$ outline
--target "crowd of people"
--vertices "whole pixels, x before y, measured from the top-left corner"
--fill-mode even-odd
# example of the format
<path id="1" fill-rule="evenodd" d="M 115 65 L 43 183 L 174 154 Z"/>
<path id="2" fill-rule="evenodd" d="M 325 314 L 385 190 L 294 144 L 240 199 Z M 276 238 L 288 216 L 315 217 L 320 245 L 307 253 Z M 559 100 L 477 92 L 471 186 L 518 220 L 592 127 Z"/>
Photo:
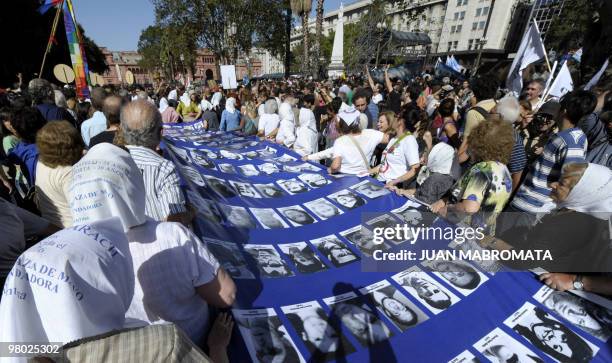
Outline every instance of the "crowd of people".
<path id="1" fill-rule="evenodd" d="M 368 71 L 345 79 L 318 82 L 306 79 L 257 80 L 228 91 L 213 82 L 189 88 L 177 82 L 150 87 L 93 87 L 89 100 L 78 99 L 70 88 L 59 89 L 44 79 L 34 79 L 26 87 L 0 92 L 0 118 L 2 122 L 1 225 L 0 282 L 30 268 L 27 261 L 35 261 L 71 274 L 71 280 L 84 279 L 92 288 L 81 293 L 100 296 L 100 305 L 114 293 L 113 308 L 99 309 L 92 324 L 57 324 L 54 316 L 33 306 L 18 313 L 25 316 L 1 328 L 0 341 L 46 337 L 51 341 L 69 341 L 127 327 L 137 327 L 165 321 L 177 324 L 196 345 L 207 348 L 214 362 L 226 360 L 225 352 L 232 320 L 223 314 L 211 325 L 209 307 L 227 308 L 233 304 L 237 291 L 230 276 L 190 229 L 195 213 L 185 200 L 175 165 L 161 155 L 162 124 L 202 120 L 206 130 L 234 131 L 291 148 L 306 160 L 325 163 L 328 173 L 375 177 L 398 195 L 413 198 L 429 206 L 431 211 L 453 222 L 462 222 L 484 229 L 486 237 L 480 242 L 483 247 L 498 250 L 549 249 L 555 260 L 544 269 L 568 272 L 543 274 L 542 281 L 558 290 L 577 288 L 612 295 L 612 279 L 605 272 L 612 266 L 610 250 L 610 217 L 612 209 L 612 82 L 605 77 L 593 91 L 573 90 L 560 99 L 542 100 L 545 80 L 530 79 L 519 98 L 503 90 L 494 77 L 482 76 L 467 80 L 438 77 L 424 72 L 409 80 L 389 79 L 387 66 L 383 82 L 376 82 Z M 4 288 L 18 293 L 37 281 L 13 278 Z M 40 245 L 50 249 L 61 242 L 66 246 L 47 257 Z M 1 304 L 0 317 L 13 313 L 9 304 Z M 78 299 L 80 295 L 71 293 L 61 299 Z M 18 324 L 32 326 L 25 334 Z M 84 259 L 69 260 L 81 252 Z M 125 270 L 123 278 L 112 272 Z M 358 200 L 345 201 L 357 205 Z"/>

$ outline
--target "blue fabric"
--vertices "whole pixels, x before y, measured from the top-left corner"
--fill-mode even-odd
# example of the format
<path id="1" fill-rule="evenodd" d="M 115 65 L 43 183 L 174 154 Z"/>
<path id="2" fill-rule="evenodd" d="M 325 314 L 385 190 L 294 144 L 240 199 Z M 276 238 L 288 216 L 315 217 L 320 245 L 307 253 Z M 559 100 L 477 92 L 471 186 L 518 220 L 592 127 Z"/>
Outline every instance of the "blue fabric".
<path id="1" fill-rule="evenodd" d="M 350 176 L 331 178 L 321 165 L 308 163 L 309 173 L 320 174 L 331 182 L 326 185 L 308 188 L 306 192 L 274 198 L 239 197 L 235 193 L 222 197 L 214 191 L 211 177 L 219 178 L 228 187 L 235 182 L 254 184 L 279 184 L 279 180 L 297 178 L 303 172 L 294 172 L 302 163 L 297 154 L 281 146 L 234 134 L 203 132 L 201 123 L 166 126 L 164 145 L 165 155 L 176 163 L 188 197 L 197 210 L 196 231 L 215 255 L 215 238 L 235 247 L 234 253 L 216 256 L 224 266 L 236 266 L 242 258 L 252 278 L 234 278 L 238 288 L 235 309 L 272 309 L 283 326 L 282 334 L 292 341 L 306 362 L 313 362 L 313 357 L 286 313 L 281 308 L 291 305 L 316 301 L 327 315 L 333 314 L 331 308 L 323 299 L 349 292 L 362 296 L 360 289 L 379 282 L 387 282 L 426 316 L 419 324 L 403 332 L 369 302 L 365 303 L 394 335 L 368 348 L 362 346 L 344 323 L 340 324 L 340 332 L 354 348 L 354 352 L 335 358 L 341 362 L 447 362 L 463 352 L 468 351 L 483 362 L 488 360 L 472 346 L 495 329 L 500 329 L 529 349 L 546 362 L 553 362 L 548 356 L 503 323 L 527 302 L 544 309 L 533 297 L 543 286 L 532 273 L 503 270 L 493 274 L 474 266 L 482 274 L 481 285 L 469 293 L 464 293 L 439 276 L 426 272 L 430 278 L 459 298 L 458 302 L 438 313 L 434 313 L 391 278 L 395 273 L 416 265 L 425 270 L 419 261 L 378 264 L 339 233 L 359 225 L 365 225 L 375 216 L 403 206 L 407 200 L 390 192 L 374 199 L 351 188 L 364 202 L 351 210 L 337 203 L 329 196 L 366 180 L 382 187 L 375 179 Z M 339 215 L 299 227 L 264 229 L 258 225 L 253 228 L 237 228 L 228 223 L 227 215 L 221 212 L 230 206 L 265 208 L 279 208 L 305 204 L 319 198 L 329 200 L 344 212 Z M 271 278 L 261 275 L 254 260 L 244 249 L 247 244 L 265 245 L 277 252 L 293 276 Z M 304 241 L 327 267 L 320 272 L 302 273 L 282 249 L 283 244 Z M 360 260 L 337 267 L 314 247 L 312 240 L 333 234 Z M 448 248 L 449 239 L 429 239 L 426 244 L 419 240 L 414 245 L 383 242 L 389 251 L 411 250 L 419 254 L 422 249 Z M 562 321 L 599 350 L 592 362 L 612 362 L 612 346 Z M 235 330 L 228 350 L 231 362 L 252 362 L 240 332 Z M 259 169 L 264 164 L 274 164 L 279 171 L 248 176 L 240 172 L 240 166 L 253 165 Z M 448 222 L 439 219 L 422 222 L 427 225 L 454 228 Z M 331 321 L 339 321 L 338 316 L 332 315 Z M 214 209 L 220 216 L 214 218 Z M 260 337 L 266 332 L 258 330 Z"/>
<path id="2" fill-rule="evenodd" d="M 30 187 L 35 186 L 36 170 L 36 166 L 38 161 L 39 155 L 36 144 L 32 144 L 21 141 L 11 150 L 8 156 L 9 162 L 20 166 L 27 180 Z"/>
<path id="3" fill-rule="evenodd" d="M 527 159 L 524 148 L 523 141 L 519 134 L 517 130 L 513 129 L 514 138 L 515 142 L 512 149 L 510 159 L 508 164 L 508 168 L 511 174 L 520 172 L 524 169 L 527 164 Z"/>
<path id="4" fill-rule="evenodd" d="M 58 107 L 54 104 L 40 104 L 36 106 L 39 111 L 43 117 L 46 121 L 65 120 L 69 122 L 73 125 L 75 125 L 75 121 L 71 114 L 67 110 L 63 108 Z"/>
<path id="5" fill-rule="evenodd" d="M 96 111 L 90 119 L 84 121 L 81 126 L 81 133 L 83 140 L 88 147 L 91 139 L 91 138 L 97 135 L 106 130 L 107 126 L 106 116 L 100 111 Z"/>
<path id="6" fill-rule="evenodd" d="M 234 113 L 229 113 L 226 109 L 222 112 L 219 130 L 224 131 L 232 131 L 238 129 L 240 126 L 241 113 L 236 110 Z"/>
<path id="7" fill-rule="evenodd" d="M 372 128 L 375 129 L 377 124 L 379 115 L 379 111 L 378 106 L 371 101 L 370 102 L 367 107 L 367 111 L 366 113 L 368 117 L 369 122 L 368 123 L 368 128 Z"/>

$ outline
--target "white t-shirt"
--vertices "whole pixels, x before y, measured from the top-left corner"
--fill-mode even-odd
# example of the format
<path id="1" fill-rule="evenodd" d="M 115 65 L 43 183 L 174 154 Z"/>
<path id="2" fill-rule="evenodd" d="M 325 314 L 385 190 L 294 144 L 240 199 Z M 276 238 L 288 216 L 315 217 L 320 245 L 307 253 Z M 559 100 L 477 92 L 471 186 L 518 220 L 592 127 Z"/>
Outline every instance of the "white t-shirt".
<path id="1" fill-rule="evenodd" d="M 176 89 L 174 89 L 170 91 L 168 97 L 169 100 L 178 100 L 178 93 Z"/>
<path id="2" fill-rule="evenodd" d="M 271 133 L 277 128 L 278 128 L 280 123 L 280 117 L 276 114 L 264 114 L 260 116 L 258 123 L 258 131 L 263 131 L 265 136 L 267 136 Z"/>
<path id="3" fill-rule="evenodd" d="M 383 153 L 382 157 L 385 162 L 380 167 L 379 176 L 379 180 L 384 181 L 389 181 L 399 177 L 407 172 L 412 165 L 419 164 L 420 160 L 418 146 L 416 139 L 413 135 L 409 135 L 403 138 L 400 143 L 394 147 L 393 146 L 399 138 L 397 137 L 391 139 Z M 389 151 L 393 148 L 392 152 Z"/>
<path id="4" fill-rule="evenodd" d="M 276 141 L 283 144 L 288 147 L 292 146 L 296 139 L 295 132 L 295 126 L 293 121 L 286 119 L 281 120 L 279 130 L 276 136 Z"/>
<path id="5" fill-rule="evenodd" d="M 134 296 L 126 317 L 154 324 L 172 322 L 182 328 L 193 341 L 199 341 L 207 330 L 209 312 L 207 304 L 197 293 L 195 288 L 213 280 L 219 270 L 219 263 L 202 242 L 190 231 L 179 223 L 159 222 L 148 219 L 145 224 L 128 230 L 129 249 L 132 255 L 136 282 Z"/>
<path id="6" fill-rule="evenodd" d="M 342 157 L 340 173 L 356 175 L 367 175 L 369 171 L 369 165 L 367 166 L 355 144 L 351 141 L 349 137 L 353 137 L 365 155 L 367 161 L 369 162 L 376 147 L 384 139 L 384 133 L 377 130 L 365 129 L 358 135 L 344 135 L 336 139 L 333 148 L 334 150 L 333 157 Z"/>
<path id="7" fill-rule="evenodd" d="M 64 228 L 72 226 L 72 214 L 68 200 L 70 187 L 72 179 L 72 166 L 60 166 L 53 168 L 46 166 L 43 162 L 39 161 L 36 167 L 36 196 L 39 208 L 43 217 L 56 226 Z"/>
<path id="8" fill-rule="evenodd" d="M 301 108 L 299 112 L 299 126 L 296 131 L 296 140 L 294 146 L 294 150 L 301 155 L 307 155 L 315 153 L 318 151 L 318 134 L 316 128 L 316 120 L 312 110 L 305 108 Z"/>

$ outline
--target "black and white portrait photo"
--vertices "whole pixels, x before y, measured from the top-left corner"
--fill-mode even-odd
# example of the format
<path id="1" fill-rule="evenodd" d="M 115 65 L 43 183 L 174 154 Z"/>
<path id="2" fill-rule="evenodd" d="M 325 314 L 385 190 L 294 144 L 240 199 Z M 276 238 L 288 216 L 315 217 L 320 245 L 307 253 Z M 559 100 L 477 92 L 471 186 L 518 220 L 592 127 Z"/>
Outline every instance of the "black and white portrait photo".
<path id="1" fill-rule="evenodd" d="M 428 319 L 426 314 L 397 289 L 386 280 L 367 286 L 359 291 L 368 297 L 371 303 L 394 324 L 396 328 L 403 332 L 404 331 L 414 327 Z"/>
<path id="2" fill-rule="evenodd" d="M 250 208 L 250 210 L 253 214 L 257 220 L 265 229 L 284 228 L 288 228 L 289 226 L 275 211 L 274 209 L 268 208 Z"/>
<path id="3" fill-rule="evenodd" d="M 391 228 L 395 229 L 398 226 L 402 227 L 404 224 L 395 219 L 392 215 L 388 214 L 384 214 L 369 220 L 364 223 L 370 230 L 374 230 L 377 228 L 381 228 L 383 229 L 387 228 Z M 386 240 L 396 244 L 404 243 L 406 240 L 402 238 L 403 236 L 394 234 L 393 238 L 387 238 Z"/>
<path id="4" fill-rule="evenodd" d="M 294 206 L 279 208 L 277 208 L 278 210 L 293 226 L 298 227 L 311 224 L 316 222 L 316 219 L 301 207 L 298 205 Z"/>
<path id="5" fill-rule="evenodd" d="M 270 184 L 253 184 L 254 186 L 260 193 L 264 198 L 277 198 L 282 197 L 286 195 L 286 193 L 273 183 L 268 183 Z"/>
<path id="6" fill-rule="evenodd" d="M 237 206 L 232 206 L 224 204 L 219 204 L 220 209 L 225 218 L 226 223 L 233 226 L 240 228 L 256 228 L 256 223 L 252 216 L 249 213 L 246 208 Z"/>
<path id="7" fill-rule="evenodd" d="M 220 223 L 222 220 L 222 215 L 215 202 L 204 198 L 197 193 L 191 190 L 187 190 L 187 196 L 190 203 L 195 209 L 199 217 L 205 221 L 216 223 Z"/>
<path id="8" fill-rule="evenodd" d="M 467 296 L 489 279 L 484 274 L 468 263 L 464 261 L 454 260 L 450 261 L 444 260 L 442 261 L 428 261 L 423 263 L 424 266 L 438 276 L 449 283 L 454 288 L 464 295 Z"/>
<path id="9" fill-rule="evenodd" d="M 258 153 L 255 151 L 248 151 L 241 155 L 249 159 L 253 159 L 258 157 Z"/>
<path id="10" fill-rule="evenodd" d="M 269 175 L 276 173 L 278 173 L 280 171 L 277 165 L 273 163 L 267 162 L 269 163 L 264 163 L 257 166 L 262 173 Z"/>
<path id="11" fill-rule="evenodd" d="M 226 159 L 233 160 L 241 160 L 244 158 L 239 154 L 226 150 L 220 150 L 219 152 L 222 157 Z"/>
<path id="12" fill-rule="evenodd" d="M 202 150 L 206 157 L 210 159 L 219 159 L 221 158 L 216 152 L 209 150 Z"/>
<path id="13" fill-rule="evenodd" d="M 288 154 L 285 154 L 275 159 L 277 162 L 284 163 L 292 162 L 297 160 L 296 158 Z"/>
<path id="14" fill-rule="evenodd" d="M 207 238 L 203 238 L 203 241 L 211 252 L 217 259 L 225 270 L 235 279 L 250 279 L 254 278 L 253 273 L 249 270 L 248 265 L 244 257 L 235 243 L 213 239 Z"/>
<path id="15" fill-rule="evenodd" d="M 381 185 L 376 184 L 373 182 L 368 180 L 364 180 L 364 181 L 357 184 L 351 187 L 355 191 L 371 199 L 375 199 L 385 195 L 391 193 Z"/>
<path id="16" fill-rule="evenodd" d="M 245 245 L 243 249 L 253 257 L 257 265 L 257 267 L 262 277 L 267 278 L 272 278 L 293 276 L 294 274 L 289 268 L 287 264 L 273 246 L 269 245 Z"/>
<path id="17" fill-rule="evenodd" d="M 205 176 L 207 182 L 209 186 L 215 193 L 224 198 L 231 198 L 237 195 L 236 191 L 230 186 L 226 180 L 221 179 L 210 176 Z"/>
<path id="18" fill-rule="evenodd" d="M 308 191 L 309 189 L 305 184 L 301 182 L 297 179 L 284 179 L 286 180 L 280 179 L 282 180 L 277 180 L 277 184 L 284 190 L 289 194 L 291 195 L 303 193 Z"/>
<path id="19" fill-rule="evenodd" d="M 250 177 L 257 176 L 261 173 L 256 169 L 254 165 L 248 164 L 244 165 L 237 166 L 237 167 L 240 172 L 240 173 L 246 177 Z"/>
<path id="20" fill-rule="evenodd" d="M 347 245 L 334 235 L 331 235 L 316 239 L 310 241 L 324 257 L 328 259 L 335 267 L 340 267 L 359 260 L 360 259 Z"/>
<path id="21" fill-rule="evenodd" d="M 509 363 L 513 362 L 520 363 L 544 363 L 544 360 L 535 353 L 499 328 L 496 328 L 474 344 L 474 348 L 478 351 L 492 363 Z"/>
<path id="22" fill-rule="evenodd" d="M 202 187 L 206 185 L 206 184 L 202 176 L 197 170 L 192 167 L 188 166 L 179 166 L 179 169 L 182 174 L 186 180 L 186 181 L 191 182 L 195 184 L 200 187 Z"/>
<path id="23" fill-rule="evenodd" d="M 257 150 L 258 153 L 260 158 L 265 159 L 267 159 L 275 157 L 277 152 L 274 148 L 268 147 L 265 148 L 260 150 Z"/>
<path id="24" fill-rule="evenodd" d="M 357 226 L 350 229 L 340 232 L 340 235 L 347 239 L 352 243 L 364 254 L 368 256 L 372 256 L 376 250 L 385 250 L 389 248 L 385 243 L 377 244 L 374 243 L 374 236 L 372 231 L 360 225 Z"/>
<path id="25" fill-rule="evenodd" d="M 377 343 L 388 339 L 394 335 L 394 334 L 377 315 L 377 313 L 369 306 L 365 302 L 362 297 L 358 297 L 353 291 L 342 295 L 324 299 L 324 301 L 340 319 L 343 324 L 359 342 L 362 346 L 367 347 Z"/>
<path id="26" fill-rule="evenodd" d="M 343 214 L 343 211 L 327 200 L 323 198 L 320 198 L 303 204 L 310 210 L 319 218 L 322 220 L 324 220 Z"/>
<path id="27" fill-rule="evenodd" d="M 287 330 L 283 325 L 273 309 L 263 309 L 243 310 L 235 309 L 232 310 L 233 315 L 246 346 L 252 361 L 260 363 L 305 363 L 305 361 L 296 347 Z"/>
<path id="28" fill-rule="evenodd" d="M 543 286 L 533 297 L 558 316 L 569 322 L 578 328 L 592 335 L 605 342 L 612 336 L 612 311 L 604 307 L 570 293 L 557 291 L 552 289 L 547 286 Z"/>
<path id="29" fill-rule="evenodd" d="M 261 196 L 251 184 L 247 183 L 240 182 L 234 181 L 230 181 L 230 183 L 235 190 L 243 197 L 256 198 L 261 198 Z"/>
<path id="30" fill-rule="evenodd" d="M 523 337 L 540 350 L 558 362 L 590 362 L 599 349 L 594 345 L 581 337 L 542 309 L 528 302 L 503 323 Z"/>
<path id="31" fill-rule="evenodd" d="M 340 191 L 330 195 L 327 197 L 335 202 L 342 207 L 351 210 L 362 206 L 366 204 L 366 202 L 363 198 L 347 189 Z"/>
<path id="32" fill-rule="evenodd" d="M 208 169 L 215 169 L 215 165 L 212 161 L 202 154 L 198 152 L 192 151 L 191 154 L 194 163 L 201 167 Z"/>
<path id="33" fill-rule="evenodd" d="M 280 307 L 281 309 L 311 354 L 311 362 L 323 362 L 342 358 L 346 355 L 355 351 L 354 347 L 340 334 L 340 328 L 334 324 L 321 307 L 316 301 L 312 301 L 293 305 Z"/>
<path id="34" fill-rule="evenodd" d="M 289 259 L 300 273 L 313 273 L 327 270 L 328 268 L 320 259 L 309 245 L 304 242 L 296 242 L 298 243 L 284 244 L 277 245 L 281 250 Z"/>
<path id="35" fill-rule="evenodd" d="M 305 183 L 312 188 L 318 188 L 326 185 L 331 184 L 331 181 L 327 179 L 322 175 L 321 174 L 309 173 L 305 173 L 298 176 L 298 179 Z"/>
<path id="36" fill-rule="evenodd" d="M 219 166 L 218 167 L 221 172 L 228 174 L 235 174 L 236 172 L 234 165 L 226 163 L 221 163 L 217 165 Z"/>
<path id="37" fill-rule="evenodd" d="M 408 293 L 424 305 L 427 309 L 436 314 L 444 311 L 461 300 L 458 297 L 418 267 L 414 266 L 391 277 L 392 279 L 402 286 Z"/>

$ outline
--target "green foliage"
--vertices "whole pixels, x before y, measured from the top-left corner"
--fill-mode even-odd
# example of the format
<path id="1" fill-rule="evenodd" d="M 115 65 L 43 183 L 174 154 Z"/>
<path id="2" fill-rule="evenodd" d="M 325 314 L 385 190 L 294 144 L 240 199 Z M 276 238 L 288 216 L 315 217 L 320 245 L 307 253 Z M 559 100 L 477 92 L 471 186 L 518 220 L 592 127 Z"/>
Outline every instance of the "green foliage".
<path id="1" fill-rule="evenodd" d="M 591 1 L 579 0 L 565 0 L 563 6 L 561 14 L 553 19 L 550 27 L 545 35 L 545 44 L 548 49 L 553 49 L 562 52 L 569 50 L 571 48 L 579 48 L 582 39 L 592 21 L 591 17 L 593 12 L 593 5 Z M 550 6 L 558 6 L 554 2 Z"/>

